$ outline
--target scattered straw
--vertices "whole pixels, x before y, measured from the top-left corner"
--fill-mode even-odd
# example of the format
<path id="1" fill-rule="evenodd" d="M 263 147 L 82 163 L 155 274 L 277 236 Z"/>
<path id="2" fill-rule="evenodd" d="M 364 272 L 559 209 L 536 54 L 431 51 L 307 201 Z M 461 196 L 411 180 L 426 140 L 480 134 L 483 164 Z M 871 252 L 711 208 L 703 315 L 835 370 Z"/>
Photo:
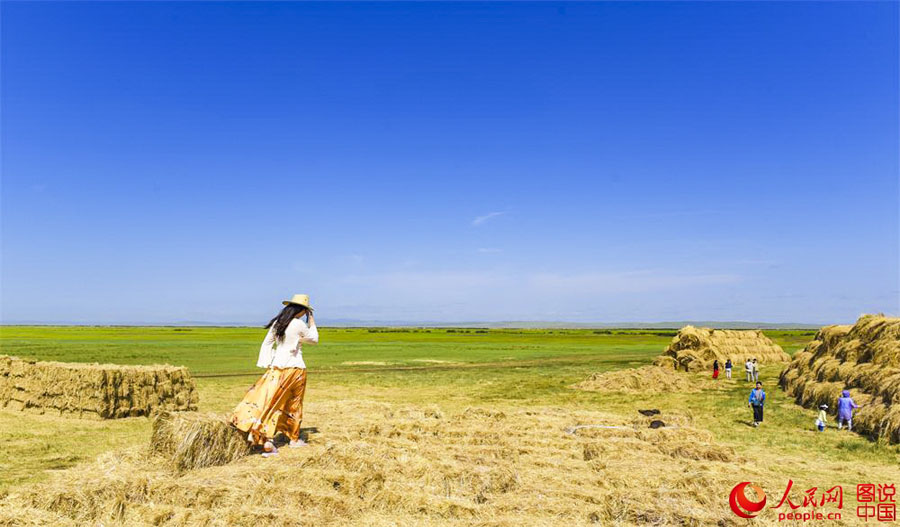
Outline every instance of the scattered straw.
<path id="1" fill-rule="evenodd" d="M 0 501 L 0 524 L 23 525 L 32 520 L 45 525 L 238 525 L 269 526 L 292 525 L 353 526 L 419 525 L 508 527 L 518 525 L 735 525 L 734 516 L 724 499 L 738 476 L 750 473 L 759 484 L 774 487 L 785 482 L 757 472 L 708 433 L 688 427 L 634 430 L 626 417 L 602 412 L 545 407 L 491 409 L 474 407 L 448 416 L 431 410 L 360 401 L 309 404 L 307 417 L 321 429 L 303 449 L 282 449 L 277 457 L 248 456 L 226 465 L 175 472 L 167 462 L 135 452 L 108 454 L 95 462 L 59 472 L 45 483 L 20 488 Z M 567 426 L 602 422 L 628 429 L 580 430 L 575 435 L 564 432 Z"/>
<path id="2" fill-rule="evenodd" d="M 388 364 L 382 361 L 346 361 L 341 363 L 342 365 L 353 366 L 361 365 L 384 366 Z"/>
<path id="3" fill-rule="evenodd" d="M 672 370 L 657 366 L 645 366 L 640 368 L 627 369 L 605 372 L 595 373 L 585 380 L 572 386 L 576 389 L 588 391 L 603 391 L 633 393 L 640 392 L 695 392 L 701 389 L 699 379 L 684 375 Z"/>
<path id="4" fill-rule="evenodd" d="M 414 359 L 410 362 L 426 363 L 433 364 L 448 364 L 446 365 L 455 364 L 459 364 L 459 362 L 446 360 L 430 359 Z"/>

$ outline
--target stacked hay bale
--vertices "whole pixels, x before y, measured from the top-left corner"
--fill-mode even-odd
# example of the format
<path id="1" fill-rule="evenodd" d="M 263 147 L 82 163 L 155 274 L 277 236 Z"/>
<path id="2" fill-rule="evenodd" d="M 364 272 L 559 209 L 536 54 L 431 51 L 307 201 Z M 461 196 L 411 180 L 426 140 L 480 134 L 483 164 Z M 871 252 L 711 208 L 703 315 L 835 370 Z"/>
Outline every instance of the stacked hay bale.
<path id="1" fill-rule="evenodd" d="M 186 368 L 165 365 L 153 366 L 130 366 L 50 362 L 43 362 L 2 355 L 0 359 L 0 408 L 5 408 L 72 415 L 90 418 L 115 418 L 148 415 L 160 410 L 195 410 L 198 398 L 193 379 Z"/>
<path id="2" fill-rule="evenodd" d="M 890 443 L 900 443 L 900 318 L 889 318 L 882 315 L 864 315 L 852 326 L 830 326 L 822 328 L 804 350 L 795 354 L 794 359 L 780 377 L 780 383 L 787 393 L 794 396 L 799 404 L 812 409 L 826 403 L 833 411 L 842 390 L 849 389 L 854 401 L 861 406 L 853 418 L 853 429 L 874 438 L 880 438 Z"/>
<path id="3" fill-rule="evenodd" d="M 215 414 L 205 414 L 194 412 L 161 412 L 154 420 L 150 447 L 151 451 L 165 456 L 175 470 L 181 471 L 209 466 L 224 465 L 249 454 L 251 449 L 243 433 L 234 427 L 222 416 Z"/>
<path id="4" fill-rule="evenodd" d="M 663 353 L 654 360 L 654 365 L 686 371 L 700 371 L 711 370 L 714 360 L 719 360 L 720 368 L 724 369 L 725 361 L 730 358 L 739 370 L 747 358 L 754 358 L 761 364 L 790 361 L 790 356 L 785 353 L 781 347 L 773 342 L 759 330 L 719 330 L 686 326 L 680 330 Z"/>

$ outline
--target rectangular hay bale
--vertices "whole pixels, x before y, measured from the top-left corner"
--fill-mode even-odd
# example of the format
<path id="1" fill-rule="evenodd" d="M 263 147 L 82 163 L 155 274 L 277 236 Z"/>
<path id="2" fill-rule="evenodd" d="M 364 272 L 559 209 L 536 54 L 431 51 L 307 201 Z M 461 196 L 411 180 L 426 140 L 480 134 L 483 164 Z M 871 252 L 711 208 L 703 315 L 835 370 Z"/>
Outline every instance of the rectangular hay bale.
<path id="1" fill-rule="evenodd" d="M 166 365 L 140 366 L 128 366 L 108 364 L 45 362 L 0 355 L 0 408 L 6 408 L 89 418 L 114 418 L 149 415 L 162 410 L 195 410 L 198 398 L 194 383 L 186 368 Z"/>

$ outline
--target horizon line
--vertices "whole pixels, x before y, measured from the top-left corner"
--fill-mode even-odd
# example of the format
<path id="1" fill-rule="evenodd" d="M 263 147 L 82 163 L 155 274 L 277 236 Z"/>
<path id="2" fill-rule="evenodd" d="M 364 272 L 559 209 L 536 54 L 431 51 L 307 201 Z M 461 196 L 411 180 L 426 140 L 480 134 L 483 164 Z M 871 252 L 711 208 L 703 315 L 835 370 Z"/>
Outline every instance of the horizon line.
<path id="1" fill-rule="evenodd" d="M 501 329 L 679 329 L 688 325 L 718 329 L 736 328 L 751 329 L 817 329 L 830 324 L 795 322 L 775 322 L 736 320 L 689 320 L 596 322 L 550 321 L 509 320 L 505 321 L 469 321 L 447 322 L 431 321 L 369 320 L 339 319 L 332 322 L 318 323 L 319 327 L 356 328 L 456 328 Z M 97 322 L 47 321 L 0 321 L 0 327 L 122 327 L 163 328 L 167 327 L 228 328 L 264 328 L 261 324 L 238 322 L 181 321 L 165 322 L 123 322 L 119 323 Z"/>

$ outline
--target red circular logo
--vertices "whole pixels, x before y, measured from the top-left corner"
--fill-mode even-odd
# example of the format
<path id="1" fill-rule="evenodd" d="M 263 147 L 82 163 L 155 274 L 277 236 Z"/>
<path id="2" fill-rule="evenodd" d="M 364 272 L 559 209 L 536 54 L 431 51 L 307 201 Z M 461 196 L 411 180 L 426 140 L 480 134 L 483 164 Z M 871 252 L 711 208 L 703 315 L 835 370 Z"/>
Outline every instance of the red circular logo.
<path id="1" fill-rule="evenodd" d="M 729 498 L 729 503 L 734 513 L 743 518 L 753 518 L 763 509 L 766 503 L 766 496 L 762 489 L 758 486 L 752 485 L 748 482 L 741 482 L 732 489 Z M 746 497 L 744 489 L 749 486 L 756 492 L 758 501 L 755 502 L 751 501 Z"/>

